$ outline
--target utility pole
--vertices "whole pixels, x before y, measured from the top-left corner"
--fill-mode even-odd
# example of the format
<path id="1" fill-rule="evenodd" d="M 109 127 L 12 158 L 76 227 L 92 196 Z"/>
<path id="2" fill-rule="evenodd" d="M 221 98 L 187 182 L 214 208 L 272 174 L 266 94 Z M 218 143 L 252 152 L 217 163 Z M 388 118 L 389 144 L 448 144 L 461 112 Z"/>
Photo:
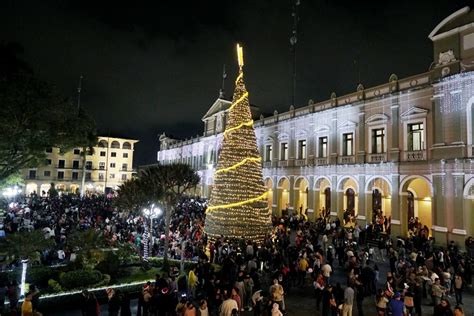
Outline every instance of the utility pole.
<path id="1" fill-rule="evenodd" d="M 297 53 L 296 55 L 298 28 L 299 16 L 299 12 L 300 0 L 295 0 L 292 10 L 293 24 L 292 28 L 292 32 L 290 38 L 291 51 L 293 56 L 292 71 L 292 91 L 291 96 L 292 100 L 291 101 L 293 106 L 295 106 L 296 98 L 296 93 L 297 67 L 296 69 Z"/>

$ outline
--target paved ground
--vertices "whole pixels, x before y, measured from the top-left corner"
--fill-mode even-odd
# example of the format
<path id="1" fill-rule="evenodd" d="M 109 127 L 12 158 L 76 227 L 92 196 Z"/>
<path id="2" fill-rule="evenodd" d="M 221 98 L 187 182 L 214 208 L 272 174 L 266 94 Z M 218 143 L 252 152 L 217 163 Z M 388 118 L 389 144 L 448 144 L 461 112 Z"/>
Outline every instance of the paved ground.
<path id="1" fill-rule="evenodd" d="M 286 316 L 297 316 L 318 315 L 322 314 L 316 310 L 316 305 L 311 286 L 300 288 L 292 288 L 290 292 L 285 298 L 287 309 Z M 465 316 L 474 316 L 474 292 L 472 288 L 466 291 L 463 299 L 464 303 Z M 374 299 L 373 297 L 367 297 L 364 301 L 364 315 L 372 316 L 376 315 Z M 345 284 L 345 275 L 342 269 L 336 268 L 334 273 L 333 282 L 341 282 L 341 284 Z M 80 316 L 81 314 L 79 310 L 68 310 L 49 314 L 53 316 Z M 424 303 L 422 310 L 424 316 L 432 315 L 433 307 L 428 305 L 430 301 L 427 299 Z M 380 275 L 384 276 L 389 267 L 387 262 L 377 262 L 380 269 Z M 132 300 L 131 304 L 132 308 L 132 315 L 136 315 L 137 300 Z M 107 315 L 107 308 L 106 304 L 101 306 L 102 311 L 101 315 Z M 253 316 L 253 313 L 246 312 L 241 316 Z M 450 299 L 453 307 L 455 303 L 454 296 Z M 359 315 L 354 305 L 354 310 L 353 315 Z"/>

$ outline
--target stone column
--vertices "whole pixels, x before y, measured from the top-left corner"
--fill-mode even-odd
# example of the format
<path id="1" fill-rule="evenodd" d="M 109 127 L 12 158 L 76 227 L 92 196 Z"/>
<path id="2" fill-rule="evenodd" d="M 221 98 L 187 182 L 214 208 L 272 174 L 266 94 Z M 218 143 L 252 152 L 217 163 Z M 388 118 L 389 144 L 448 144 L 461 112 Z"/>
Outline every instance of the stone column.
<path id="1" fill-rule="evenodd" d="M 391 208 L 392 220 L 391 224 L 392 236 L 402 235 L 402 226 L 407 226 L 406 221 L 405 223 L 401 222 L 400 213 L 407 213 L 406 211 L 404 212 L 402 208 L 407 205 L 406 202 L 406 195 L 404 203 L 401 203 L 400 198 L 402 197 L 399 195 L 400 185 L 400 174 L 396 174 L 391 176 L 392 181 L 391 202 Z"/>
<path id="2" fill-rule="evenodd" d="M 308 197 L 307 195 L 308 201 L 308 213 L 307 211 L 308 220 L 313 221 L 315 220 L 316 209 L 315 204 L 315 199 L 314 182 L 314 178 L 312 175 L 308 180 Z"/>
<path id="3" fill-rule="evenodd" d="M 399 128 L 400 124 L 399 119 L 399 109 L 398 98 L 394 98 L 392 102 L 391 111 L 391 147 L 390 152 L 389 161 L 399 161 L 400 159 L 399 155 L 400 155 L 399 132 Z"/>
<path id="4" fill-rule="evenodd" d="M 329 137 L 329 150 L 330 148 L 329 157 L 329 163 L 332 164 L 337 164 L 338 150 L 338 146 L 337 145 L 338 141 L 337 122 L 336 114 L 335 113 L 333 119 L 332 117 L 332 122 L 331 129 Z"/>
<path id="5" fill-rule="evenodd" d="M 289 176 L 289 208 L 290 214 L 294 214 L 295 212 L 294 204 L 295 202 L 295 189 L 294 191 L 295 177 L 293 176 Z"/>
<path id="6" fill-rule="evenodd" d="M 366 216 L 367 223 L 371 223 L 372 222 L 373 214 L 373 192 L 368 190 L 364 192 L 365 196 L 365 200 Z"/>
<path id="7" fill-rule="evenodd" d="M 466 237 L 464 234 L 469 228 L 469 224 L 472 219 L 471 217 L 465 218 L 464 215 L 464 199 L 463 195 L 464 183 L 464 173 L 452 173 L 453 181 L 453 187 L 454 191 L 453 200 L 452 221 L 452 225 L 450 225 L 450 229 L 452 233 L 450 236 L 450 239 L 455 240 L 459 245 L 463 244 Z"/>
<path id="8" fill-rule="evenodd" d="M 272 186 L 273 193 L 272 200 L 272 214 L 277 216 L 281 216 L 281 213 L 279 208 L 278 207 L 279 192 L 278 185 L 278 179 L 275 175 L 272 179 L 273 187 Z"/>
<path id="9" fill-rule="evenodd" d="M 368 220 L 367 217 L 366 199 L 365 188 L 365 174 L 364 176 L 363 174 L 358 176 L 359 178 L 359 192 L 357 192 L 358 196 L 358 221 L 360 225 L 364 225 L 364 227 Z"/>
<path id="10" fill-rule="evenodd" d="M 441 173 L 433 174 L 433 194 L 431 206 L 432 208 L 432 224 L 433 228 L 432 233 L 436 240 L 436 243 L 444 244 L 446 242 L 447 234 L 447 222 L 445 204 L 445 196 L 446 192 L 445 185 L 446 176 L 444 172 Z"/>
<path id="11" fill-rule="evenodd" d="M 272 163 L 271 163 L 273 168 L 277 167 L 279 159 L 279 152 L 280 150 L 278 137 L 275 136 L 273 140 L 272 151 Z"/>
<path id="12" fill-rule="evenodd" d="M 358 137 L 356 137 L 356 141 L 358 149 L 357 152 L 356 162 L 359 163 L 365 163 L 365 149 L 366 140 L 365 119 L 365 115 L 364 111 L 359 113 L 358 132 Z"/>
<path id="13" fill-rule="evenodd" d="M 337 216 L 338 212 L 338 203 L 337 180 L 337 176 L 332 176 L 331 179 L 331 213 L 335 216 Z"/>

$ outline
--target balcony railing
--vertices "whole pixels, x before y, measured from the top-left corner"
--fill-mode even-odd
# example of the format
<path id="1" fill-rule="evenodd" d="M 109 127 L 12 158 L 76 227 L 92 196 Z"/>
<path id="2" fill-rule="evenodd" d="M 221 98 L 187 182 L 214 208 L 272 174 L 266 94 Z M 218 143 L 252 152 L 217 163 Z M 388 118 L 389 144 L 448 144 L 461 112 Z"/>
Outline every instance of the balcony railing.
<path id="1" fill-rule="evenodd" d="M 339 163 L 342 164 L 354 164 L 355 162 L 355 156 L 342 156 L 340 157 L 339 158 Z"/>
<path id="2" fill-rule="evenodd" d="M 327 165 L 328 163 L 328 158 L 326 157 L 322 157 L 324 158 L 315 158 L 315 164 L 318 165 Z"/>
<path id="3" fill-rule="evenodd" d="M 375 154 L 369 154 L 369 158 L 368 161 L 372 163 L 375 163 L 382 162 L 386 161 L 386 153 L 377 153 Z"/>
<path id="4" fill-rule="evenodd" d="M 272 162 L 270 161 L 264 161 L 263 164 L 263 168 L 271 168 L 272 166 Z"/>
<path id="5" fill-rule="evenodd" d="M 278 162 L 278 167 L 288 167 L 288 160 L 283 160 L 281 161 Z"/>
<path id="6" fill-rule="evenodd" d="M 407 161 L 421 161 L 426 160 L 426 151 L 424 150 L 420 151 L 408 151 L 404 152 L 404 160 Z"/>
<path id="7" fill-rule="evenodd" d="M 307 160 L 305 159 L 298 159 L 296 160 L 295 161 L 295 165 L 299 167 L 307 165 Z"/>

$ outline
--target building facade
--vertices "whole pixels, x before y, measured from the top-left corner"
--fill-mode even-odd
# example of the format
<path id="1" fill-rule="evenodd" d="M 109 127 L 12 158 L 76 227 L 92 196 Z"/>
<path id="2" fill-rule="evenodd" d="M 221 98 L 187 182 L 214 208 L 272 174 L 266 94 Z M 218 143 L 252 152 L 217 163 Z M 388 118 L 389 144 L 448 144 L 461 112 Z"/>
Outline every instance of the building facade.
<path id="1" fill-rule="evenodd" d="M 373 210 L 381 209 L 384 215 L 390 217 L 393 235 L 407 235 L 409 218 L 416 217 L 431 229 L 431 233 L 440 244 L 449 239 L 462 243 L 466 237 L 474 233 L 474 71 L 474 13 L 467 6 L 444 19 L 429 35 L 434 47 L 434 60 L 428 72 L 401 79 L 392 74 L 387 83 L 367 89 L 360 83 L 355 92 L 342 96 L 332 93 L 328 100 L 297 108 L 290 107 L 289 111 L 261 118 L 254 122 L 259 147 L 262 157 L 264 180 L 269 192 L 268 203 L 277 216 L 285 209 L 295 212 L 306 209 L 309 219 L 315 219 L 322 208 L 330 209 L 331 215 L 342 217 L 343 210 L 349 210 L 357 216 L 357 221 L 363 225 L 372 221 Z M 219 98 L 204 117 L 205 131 L 201 137 L 180 141 L 161 135 L 160 140 L 161 147 L 157 157 L 159 163 L 185 162 L 193 166 L 201 176 L 200 194 L 208 197 L 212 188 L 213 174 L 225 125 L 225 115 L 230 102 Z"/>
<path id="2" fill-rule="evenodd" d="M 132 177 L 133 171 L 133 160 L 134 146 L 137 140 L 102 136 L 98 138 L 98 144 L 94 147 L 92 152 L 87 154 L 85 166 L 85 192 L 91 192 L 104 193 L 107 187 L 114 190 L 121 184 Z M 58 191 L 76 193 L 81 187 L 83 171 L 83 163 L 82 148 L 75 148 L 67 152 L 62 153 L 59 148 L 51 148 L 46 151 L 47 155 L 45 164 L 37 168 L 22 169 L 22 176 L 25 182 L 25 193 L 28 194 L 35 192 L 39 195 L 45 195 L 49 190 L 51 183 L 55 183 L 55 187 Z"/>

